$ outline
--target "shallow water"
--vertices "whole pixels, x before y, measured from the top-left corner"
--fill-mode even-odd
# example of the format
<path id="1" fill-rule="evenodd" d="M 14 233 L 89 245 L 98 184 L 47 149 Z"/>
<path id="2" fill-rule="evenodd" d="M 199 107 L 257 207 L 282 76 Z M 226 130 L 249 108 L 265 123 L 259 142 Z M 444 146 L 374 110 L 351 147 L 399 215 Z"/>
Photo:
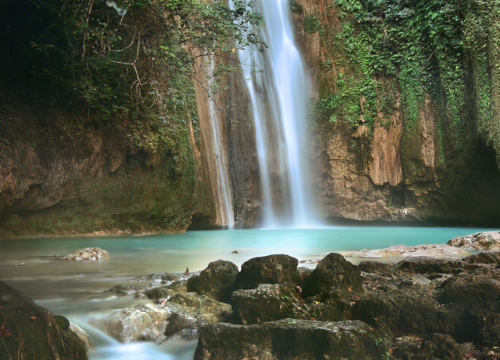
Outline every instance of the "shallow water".
<path id="1" fill-rule="evenodd" d="M 308 255 L 332 251 L 382 248 L 396 244 L 415 245 L 419 244 L 444 243 L 454 237 L 481 231 L 481 229 L 455 228 L 389 227 L 335 227 L 325 229 L 287 230 L 196 231 L 183 234 L 174 234 L 138 237 L 74 238 L 61 238 L 0 240 L 0 279 L 30 296 L 39 304 L 58 314 L 65 316 L 88 331 L 97 346 L 97 350 L 90 354 L 91 359 L 102 359 L 187 360 L 193 358 L 196 342 L 171 342 L 159 346 L 147 343 L 121 344 L 88 325 L 88 318 L 108 313 L 112 309 L 127 308 L 144 301 L 128 297 L 118 297 L 102 292 L 118 284 L 124 284 L 139 276 L 160 272 L 184 272 L 187 266 L 192 271 L 202 270 L 212 261 L 220 259 L 232 261 L 239 266 L 245 261 L 253 257 L 279 253 L 285 253 L 305 260 Z M 64 255 L 85 247 L 99 247 L 109 251 L 112 260 L 98 262 L 76 262 L 60 260 L 53 255 Z M 245 253 L 231 254 L 235 249 L 245 250 Z"/>

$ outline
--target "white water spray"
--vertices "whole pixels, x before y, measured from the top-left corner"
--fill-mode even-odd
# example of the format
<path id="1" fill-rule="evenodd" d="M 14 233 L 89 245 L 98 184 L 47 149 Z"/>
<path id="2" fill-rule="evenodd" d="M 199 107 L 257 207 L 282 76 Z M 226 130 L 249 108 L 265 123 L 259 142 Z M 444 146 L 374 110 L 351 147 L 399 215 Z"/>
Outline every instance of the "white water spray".
<path id="1" fill-rule="evenodd" d="M 307 104 L 310 85 L 304 61 L 295 44 L 289 4 L 289 0 L 262 0 L 253 2 L 256 8 L 264 17 L 266 24 L 259 36 L 270 46 L 262 55 L 252 46 L 238 52 L 245 76 L 252 104 L 256 135 L 256 139 L 260 170 L 265 226 L 270 227 L 290 226 L 295 227 L 312 227 L 318 224 L 313 207 L 312 193 L 310 193 L 307 118 Z M 289 209 L 284 216 L 277 214 L 271 197 L 275 189 L 288 190 L 283 196 L 289 200 Z M 275 185 L 278 175 L 281 179 L 281 186 Z"/>
<path id="2" fill-rule="evenodd" d="M 222 225 L 226 226 L 230 229 L 233 229 L 235 224 L 234 219 L 234 213 L 232 201 L 232 194 L 229 179 L 229 169 L 225 149 L 222 141 L 220 125 L 218 113 L 214 97 L 210 96 L 208 100 L 210 112 L 210 119 L 212 134 L 212 141 L 215 158 L 216 168 L 216 176 L 219 211 Z M 214 63 L 213 59 L 210 59 L 208 65 L 208 87 L 211 92 L 214 84 L 214 79 L 213 75 L 214 69 Z"/>

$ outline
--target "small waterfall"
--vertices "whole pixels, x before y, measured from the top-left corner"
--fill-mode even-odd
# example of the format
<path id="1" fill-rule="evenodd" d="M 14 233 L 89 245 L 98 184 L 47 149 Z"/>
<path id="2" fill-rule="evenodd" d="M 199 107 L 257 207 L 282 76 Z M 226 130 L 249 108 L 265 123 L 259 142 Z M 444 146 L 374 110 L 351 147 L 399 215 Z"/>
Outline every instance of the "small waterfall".
<path id="1" fill-rule="evenodd" d="M 307 118 L 307 104 L 309 97 L 310 83 L 303 58 L 295 45 L 289 0 L 259 0 L 253 2 L 255 9 L 263 15 L 266 25 L 258 34 L 270 46 L 264 53 L 260 53 L 252 46 L 238 52 L 245 76 L 253 110 L 261 181 L 262 199 L 264 210 L 264 226 L 269 227 L 291 226 L 296 227 L 310 227 L 318 224 L 313 207 L 312 195 L 310 191 Z M 279 212 L 272 196 L 279 192 L 288 203 L 282 204 L 282 208 Z"/>
<path id="2" fill-rule="evenodd" d="M 220 125 L 217 107 L 215 103 L 215 96 L 212 94 L 208 99 L 209 104 L 212 141 L 215 158 L 216 168 L 216 184 L 218 200 L 218 206 L 222 225 L 228 227 L 229 229 L 233 229 L 235 224 L 234 217 L 234 213 L 232 201 L 232 195 L 229 178 L 229 168 L 223 141 L 222 141 Z M 211 93 L 214 86 L 214 79 L 213 75 L 214 69 L 214 61 L 213 58 L 208 60 L 208 89 Z"/>

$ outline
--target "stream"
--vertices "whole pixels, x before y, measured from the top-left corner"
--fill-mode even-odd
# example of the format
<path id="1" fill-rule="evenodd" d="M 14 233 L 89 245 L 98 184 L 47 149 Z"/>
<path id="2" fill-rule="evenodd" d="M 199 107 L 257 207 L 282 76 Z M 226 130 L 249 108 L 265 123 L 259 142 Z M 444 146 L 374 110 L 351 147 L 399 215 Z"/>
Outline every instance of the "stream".
<path id="1" fill-rule="evenodd" d="M 300 260 L 307 259 L 308 255 L 332 251 L 383 248 L 396 244 L 414 245 L 423 244 L 442 244 L 454 237 L 482 231 L 478 229 L 461 228 L 391 227 L 381 226 L 377 227 L 336 227 L 321 229 L 205 231 L 194 231 L 181 234 L 156 235 L 152 236 L 57 238 L 0 240 L 0 279 L 34 299 L 38 304 L 51 310 L 54 314 L 63 315 L 87 331 L 98 348 L 89 354 L 90 359 L 153 360 L 184 360 L 193 359 L 197 341 L 172 341 L 159 345 L 151 343 L 139 343 L 121 344 L 89 324 L 89 319 L 107 314 L 112 309 L 128 308 L 150 300 L 116 296 L 103 292 L 118 284 L 126 284 L 137 277 L 158 272 L 184 272 L 187 266 L 191 271 L 203 270 L 209 262 L 221 259 L 230 261 L 239 266 L 249 258 L 278 253 L 285 253 L 296 257 Z M 65 255 L 84 247 L 99 247 L 110 252 L 111 260 L 96 262 L 80 262 L 61 260 L 55 255 Z M 236 254 L 231 252 L 238 249 L 244 251 Z"/>

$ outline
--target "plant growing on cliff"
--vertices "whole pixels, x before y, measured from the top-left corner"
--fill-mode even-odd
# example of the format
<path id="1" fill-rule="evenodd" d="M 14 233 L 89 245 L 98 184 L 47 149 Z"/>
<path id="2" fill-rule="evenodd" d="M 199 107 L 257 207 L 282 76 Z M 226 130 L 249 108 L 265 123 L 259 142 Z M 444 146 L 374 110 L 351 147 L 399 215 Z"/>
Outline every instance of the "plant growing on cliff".
<path id="1" fill-rule="evenodd" d="M 317 15 L 309 14 L 310 15 L 306 15 L 302 21 L 302 25 L 303 25 L 305 31 L 310 34 L 314 33 L 320 30 L 321 26 L 321 23 Z"/>

